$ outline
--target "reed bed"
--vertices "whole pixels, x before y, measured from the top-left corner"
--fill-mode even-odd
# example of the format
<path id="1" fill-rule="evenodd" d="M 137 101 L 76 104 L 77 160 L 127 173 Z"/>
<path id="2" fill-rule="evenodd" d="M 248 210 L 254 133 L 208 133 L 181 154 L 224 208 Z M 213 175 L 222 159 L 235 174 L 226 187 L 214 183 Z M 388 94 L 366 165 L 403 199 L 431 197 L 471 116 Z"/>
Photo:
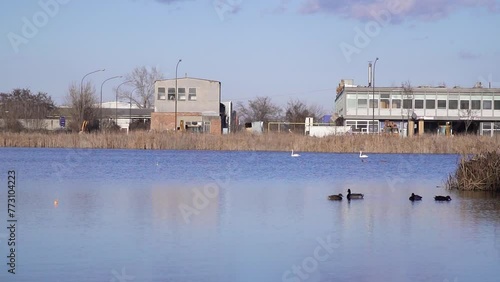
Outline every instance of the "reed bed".
<path id="1" fill-rule="evenodd" d="M 472 156 L 462 156 L 461 160 L 454 174 L 449 175 L 446 185 L 448 189 L 452 190 L 473 191 L 500 191 L 500 155 L 496 150 Z"/>
<path id="2" fill-rule="evenodd" d="M 124 149 L 169 150 L 217 150 L 240 151 L 289 151 L 293 150 L 304 152 L 332 152 L 349 153 L 363 151 L 369 153 L 413 153 L 446 154 L 476 154 L 500 147 L 500 139 L 480 136 L 459 136 L 449 137 L 433 135 L 425 135 L 408 138 L 402 138 L 398 136 L 376 135 L 351 135 L 316 138 L 297 134 L 275 133 L 269 133 L 260 135 L 244 133 L 225 135 L 196 134 L 177 132 L 156 133 L 139 131 L 127 134 L 123 133 L 64 134 L 48 133 L 0 133 L 0 147 L 68 148 Z"/>

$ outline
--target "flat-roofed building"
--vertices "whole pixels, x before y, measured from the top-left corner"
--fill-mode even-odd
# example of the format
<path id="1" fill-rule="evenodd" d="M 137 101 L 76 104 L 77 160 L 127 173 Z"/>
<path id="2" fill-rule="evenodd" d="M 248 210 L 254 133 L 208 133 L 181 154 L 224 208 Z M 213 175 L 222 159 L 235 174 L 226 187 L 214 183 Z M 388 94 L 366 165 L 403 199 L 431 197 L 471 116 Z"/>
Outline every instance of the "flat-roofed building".
<path id="1" fill-rule="evenodd" d="M 175 128 L 185 131 L 198 132 L 204 132 L 218 134 L 222 134 L 221 119 L 221 84 L 219 81 L 186 77 L 173 79 L 159 80 L 155 82 L 155 106 L 151 118 L 151 129 L 158 131 L 175 130 Z M 175 90 L 177 82 L 177 94 Z"/>
<path id="2" fill-rule="evenodd" d="M 350 79 L 348 84 L 343 79 L 338 87 L 335 102 L 335 110 L 337 115 L 343 119 L 344 125 L 351 126 L 353 132 L 366 133 L 376 133 L 384 131 L 385 126 L 389 123 L 398 127 L 401 132 L 406 132 L 409 127 L 408 135 L 428 133 L 438 133 L 443 126 L 449 126 L 456 132 L 463 132 L 467 127 L 469 132 L 475 132 L 482 135 L 491 135 L 500 134 L 500 88 L 484 88 L 479 84 L 472 88 L 419 86 L 410 88 L 396 87 L 371 87 L 354 85 Z"/>

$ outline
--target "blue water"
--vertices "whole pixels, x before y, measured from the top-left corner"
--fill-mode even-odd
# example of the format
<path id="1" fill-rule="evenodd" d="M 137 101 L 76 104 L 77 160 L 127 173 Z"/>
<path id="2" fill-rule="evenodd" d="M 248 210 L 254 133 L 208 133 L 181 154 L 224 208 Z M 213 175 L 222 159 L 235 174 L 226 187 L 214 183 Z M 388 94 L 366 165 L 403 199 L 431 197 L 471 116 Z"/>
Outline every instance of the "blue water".
<path id="1" fill-rule="evenodd" d="M 291 158 L 289 152 L 150 151 L 126 150 L 21 149 L 2 148 L 0 155 L 0 281 L 372 281 L 498 281 L 497 269 L 500 264 L 500 200 L 499 196 L 481 193 L 468 194 L 445 191 L 442 186 L 448 174 L 455 169 L 458 159 L 456 155 L 369 154 L 367 162 L 361 162 L 357 154 L 300 153 L 301 157 Z M 8 170 L 16 170 L 16 275 L 8 273 L 7 258 L 9 254 L 7 222 L 7 174 Z M 346 195 L 347 188 L 366 195 L 364 200 L 335 202 L 327 200 L 327 195 L 342 193 Z M 452 202 L 438 203 L 432 197 L 439 194 L 452 196 Z M 412 203 L 407 199 L 412 192 L 423 196 L 423 201 Z"/>

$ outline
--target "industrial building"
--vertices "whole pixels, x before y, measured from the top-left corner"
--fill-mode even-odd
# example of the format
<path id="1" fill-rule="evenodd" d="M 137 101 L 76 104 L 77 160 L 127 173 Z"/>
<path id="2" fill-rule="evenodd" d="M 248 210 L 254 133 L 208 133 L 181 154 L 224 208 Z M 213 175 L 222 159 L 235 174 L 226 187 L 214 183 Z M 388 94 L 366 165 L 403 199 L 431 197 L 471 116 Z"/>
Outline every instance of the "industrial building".
<path id="1" fill-rule="evenodd" d="M 351 127 L 353 133 L 369 133 L 390 132 L 399 133 L 405 136 L 428 133 L 439 134 L 457 134 L 465 132 L 491 136 L 500 134 L 500 88 L 485 88 L 479 82 L 472 88 L 451 87 L 440 86 L 436 87 L 428 86 L 402 87 L 373 87 L 369 81 L 369 86 L 355 85 L 353 80 L 345 79 L 339 83 L 335 100 L 335 111 L 337 116 L 342 119 L 343 124 Z"/>

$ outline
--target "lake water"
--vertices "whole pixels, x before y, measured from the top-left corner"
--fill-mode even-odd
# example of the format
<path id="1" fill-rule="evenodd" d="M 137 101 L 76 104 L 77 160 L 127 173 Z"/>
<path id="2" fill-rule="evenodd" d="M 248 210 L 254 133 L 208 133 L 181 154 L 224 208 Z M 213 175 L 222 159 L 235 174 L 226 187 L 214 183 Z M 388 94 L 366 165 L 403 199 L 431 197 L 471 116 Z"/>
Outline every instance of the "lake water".
<path id="1" fill-rule="evenodd" d="M 494 195 L 449 192 L 442 188 L 447 175 L 455 169 L 459 156 L 443 155 L 370 154 L 367 162 L 361 162 L 357 154 L 300 153 L 301 157 L 291 158 L 289 152 L 150 151 L 125 150 L 24 149 L 2 148 L 0 155 L 0 281 L 331 281 L 499 281 L 500 251 L 500 198 Z M 10 254 L 7 206 L 8 182 L 8 170 L 16 170 L 15 241 L 16 275 L 9 273 L 8 258 Z M 329 194 L 347 193 L 347 188 L 366 195 L 364 200 L 335 202 L 327 200 Z M 434 202 L 433 195 L 452 196 L 452 202 Z M 423 196 L 423 201 L 412 203 L 407 199 L 412 192 Z"/>

